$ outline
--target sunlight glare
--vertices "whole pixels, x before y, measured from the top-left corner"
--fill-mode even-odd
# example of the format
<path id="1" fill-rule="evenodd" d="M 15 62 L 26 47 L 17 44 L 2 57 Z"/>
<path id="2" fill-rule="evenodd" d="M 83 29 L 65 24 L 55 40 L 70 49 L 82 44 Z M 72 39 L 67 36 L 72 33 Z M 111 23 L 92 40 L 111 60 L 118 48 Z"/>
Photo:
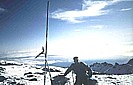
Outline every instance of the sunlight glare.
<path id="1" fill-rule="evenodd" d="M 75 37 L 67 38 L 58 40 L 53 43 L 50 43 L 49 47 L 50 46 L 49 50 L 52 54 L 63 55 L 68 56 L 66 57 L 81 56 L 82 59 L 90 58 L 93 59 L 100 59 L 98 58 L 104 59 L 113 58 L 113 56 L 122 54 L 123 53 L 126 51 L 125 46 L 121 44 L 120 43 L 119 41 L 112 38 L 108 36 L 97 34 L 87 35 L 89 34 L 85 34 L 83 35 L 79 35 Z"/>

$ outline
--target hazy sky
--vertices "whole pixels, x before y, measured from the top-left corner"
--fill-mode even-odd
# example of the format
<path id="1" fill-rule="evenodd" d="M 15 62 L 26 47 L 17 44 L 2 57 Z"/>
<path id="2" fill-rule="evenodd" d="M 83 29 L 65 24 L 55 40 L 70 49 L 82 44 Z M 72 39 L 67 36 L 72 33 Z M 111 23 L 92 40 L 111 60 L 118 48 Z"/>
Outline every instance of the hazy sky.
<path id="1" fill-rule="evenodd" d="M 49 24 L 48 47 L 48 54 L 53 55 L 62 55 L 67 57 L 71 56 L 79 56 L 84 59 L 89 58 L 95 59 L 112 58 L 117 58 L 115 56 L 133 56 L 133 4 L 133 0 L 50 0 L 49 20 Z M 12 52 L 10 51 L 19 52 L 23 52 L 23 54 L 29 52 L 35 52 L 42 48 L 41 47 L 45 45 L 45 35 L 46 13 L 46 6 L 47 0 L 0 0 L 0 52 Z"/>

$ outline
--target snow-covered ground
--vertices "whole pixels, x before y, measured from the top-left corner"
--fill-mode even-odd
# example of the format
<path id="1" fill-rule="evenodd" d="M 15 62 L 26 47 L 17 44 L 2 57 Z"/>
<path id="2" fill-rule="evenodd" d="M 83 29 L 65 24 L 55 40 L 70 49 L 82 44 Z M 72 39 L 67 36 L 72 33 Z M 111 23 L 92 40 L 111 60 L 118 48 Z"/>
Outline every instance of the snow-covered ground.
<path id="1" fill-rule="evenodd" d="M 3 75 L 8 78 L 6 81 L 4 81 L 4 84 L 3 83 L 3 82 L 0 82 L 0 85 L 8 85 L 9 84 L 5 84 L 8 83 L 10 81 L 14 82 L 12 81 L 14 81 L 21 84 L 30 85 L 44 85 L 44 77 L 42 68 L 38 67 L 40 68 L 33 67 L 35 66 L 27 65 L 13 65 L 1 66 L 0 64 L 0 67 L 5 68 L 5 72 L 4 70 L 5 73 L 1 73 L 2 77 Z M 93 75 L 92 78 L 97 80 L 98 81 L 98 85 L 133 85 L 133 74 L 123 75 L 100 75 L 96 74 L 98 75 Z M 51 76 L 53 77 L 57 75 L 59 75 L 65 72 L 66 68 L 57 67 L 53 66 L 50 67 L 50 68 L 59 70 L 62 72 L 51 72 Z M 73 78 L 72 73 L 69 73 L 66 77 L 70 78 L 69 83 L 65 84 L 68 85 L 73 85 Z M 45 85 L 50 85 L 50 78 L 48 72 L 46 76 L 46 83 Z"/>
<path id="2" fill-rule="evenodd" d="M 133 85 L 133 74 L 129 74 L 131 75 L 95 75 L 93 76 L 97 81 L 98 79 L 98 85 Z"/>

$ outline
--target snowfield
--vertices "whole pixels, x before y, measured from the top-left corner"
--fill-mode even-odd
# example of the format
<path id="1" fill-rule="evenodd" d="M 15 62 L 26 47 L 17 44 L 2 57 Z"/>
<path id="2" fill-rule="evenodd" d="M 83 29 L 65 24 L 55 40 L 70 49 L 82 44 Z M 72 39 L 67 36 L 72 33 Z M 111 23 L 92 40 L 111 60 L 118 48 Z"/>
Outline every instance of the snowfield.
<path id="1" fill-rule="evenodd" d="M 0 85 L 9 85 L 9 82 L 15 83 L 17 84 L 11 84 L 14 85 L 23 85 L 21 84 L 26 85 L 44 85 L 44 79 L 43 71 L 41 67 L 34 67 L 30 65 L 8 65 L 6 66 L 0 65 L 0 67 L 4 69 L 4 72 L 1 72 L 0 76 L 4 76 L 8 79 L 4 80 L 6 81 L 0 82 Z M 96 74 L 92 76 L 92 78 L 97 80 L 98 82 L 98 84 L 96 85 L 133 85 L 133 74 L 119 75 L 108 75 L 104 74 L 104 75 L 97 74 L 96 76 Z M 52 77 L 57 76 L 55 75 L 59 75 L 65 72 L 66 68 L 57 67 L 53 66 L 50 66 L 50 68 L 59 70 L 60 71 L 62 72 L 50 72 Z M 72 73 L 70 73 L 65 77 L 69 78 L 69 80 L 67 84 L 64 85 L 73 85 L 73 81 L 76 81 L 72 78 L 76 75 L 72 75 Z M 51 85 L 50 83 L 50 79 L 49 74 L 47 71 L 46 79 L 46 83 L 45 85 Z"/>

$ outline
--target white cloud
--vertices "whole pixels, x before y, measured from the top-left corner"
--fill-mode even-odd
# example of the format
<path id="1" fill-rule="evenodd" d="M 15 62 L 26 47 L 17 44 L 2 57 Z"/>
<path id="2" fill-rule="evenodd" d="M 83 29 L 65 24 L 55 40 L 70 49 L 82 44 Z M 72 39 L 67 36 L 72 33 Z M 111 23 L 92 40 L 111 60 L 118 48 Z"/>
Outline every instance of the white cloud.
<path id="1" fill-rule="evenodd" d="M 100 29 L 104 28 L 104 25 L 96 25 L 92 26 L 89 27 L 93 28 Z"/>
<path id="2" fill-rule="evenodd" d="M 126 8 L 124 9 L 119 10 L 121 11 L 128 11 L 132 9 L 133 8 Z"/>
<path id="3" fill-rule="evenodd" d="M 5 11 L 5 9 L 4 8 L 0 8 L 0 11 Z"/>
<path id="4" fill-rule="evenodd" d="M 75 10 L 73 11 L 57 11 L 53 13 L 52 14 L 52 18 L 63 20 L 68 21 L 75 23 L 76 23 L 85 22 L 81 20 L 82 17 L 81 16 L 83 13 L 83 11 Z"/>
<path id="5" fill-rule="evenodd" d="M 91 17 L 99 16 L 103 15 L 108 14 L 110 10 L 105 10 L 104 8 L 107 6 L 111 5 L 115 3 L 120 2 L 120 0 L 112 0 L 106 1 L 108 0 L 103 1 L 105 0 L 101 1 L 97 1 L 93 0 L 95 1 L 91 0 L 83 0 L 82 6 L 82 10 L 76 10 L 78 9 L 72 10 L 64 11 L 66 10 L 62 11 L 64 10 L 58 10 L 52 13 L 52 18 L 58 19 L 74 23 L 78 23 L 85 22 L 84 18 Z"/>
<path id="6" fill-rule="evenodd" d="M 32 49 L 32 50 L 18 51 L 14 51 L 4 52 L 0 54 L 0 56 L 5 57 L 10 57 L 8 58 L 16 57 L 20 57 L 33 56 L 37 55 L 39 52 L 38 53 L 36 49 Z"/>
<path id="7" fill-rule="evenodd" d="M 101 10 L 108 4 L 105 2 L 100 2 L 96 3 L 90 2 L 91 3 L 85 2 L 83 4 L 83 9 L 82 10 L 78 10 L 64 11 L 57 11 L 52 13 L 52 18 L 63 20 L 75 23 L 79 23 L 84 22 L 83 18 L 93 16 L 98 16 L 103 15 L 108 13 L 108 11 L 106 10 Z"/>
<path id="8" fill-rule="evenodd" d="M 75 29 L 77 30 L 73 30 L 76 32 L 81 32 L 81 29 Z"/>
<path id="9" fill-rule="evenodd" d="M 6 9 L 2 8 L 0 8 L 0 14 L 6 11 Z"/>
<path id="10" fill-rule="evenodd" d="M 6 10 L 4 8 L 0 8 L 0 12 L 4 12 Z"/>

